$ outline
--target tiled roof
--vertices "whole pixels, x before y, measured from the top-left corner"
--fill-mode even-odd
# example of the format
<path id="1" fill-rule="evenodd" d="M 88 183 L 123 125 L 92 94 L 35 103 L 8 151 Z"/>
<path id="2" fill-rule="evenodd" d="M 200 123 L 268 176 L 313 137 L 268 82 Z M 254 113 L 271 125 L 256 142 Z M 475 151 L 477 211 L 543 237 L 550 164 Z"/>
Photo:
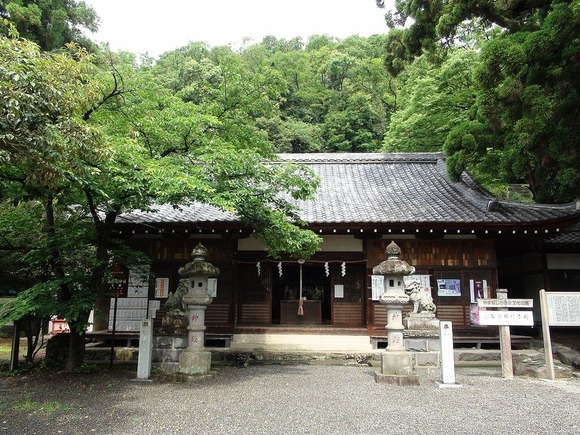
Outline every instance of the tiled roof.
<path id="1" fill-rule="evenodd" d="M 548 245 L 561 245 L 580 246 L 580 230 L 576 230 L 574 231 L 564 232 L 557 235 L 549 238 L 543 241 L 543 244 Z"/>
<path id="2" fill-rule="evenodd" d="M 440 153 L 356 153 L 319 154 L 280 154 L 280 160 L 305 164 L 321 178 L 320 186 L 313 200 L 297 202 L 302 219 L 311 224 L 347 224 L 351 223 L 484 224 L 492 225 L 515 224 L 530 224 L 574 216 L 580 216 L 575 204 L 561 205 L 546 205 L 528 204 L 499 200 L 480 187 L 465 173 L 460 182 L 451 182 L 446 173 L 444 154 Z M 175 209 L 170 206 L 156 206 L 156 213 L 135 212 L 121 216 L 120 222 L 133 223 L 157 222 L 161 223 L 214 222 L 235 221 L 234 216 L 203 204 L 195 204 Z"/>
<path id="3" fill-rule="evenodd" d="M 189 205 L 184 205 L 177 207 L 168 204 L 152 206 L 149 211 L 142 211 L 138 210 L 123 214 L 118 219 L 118 223 L 133 224 L 137 223 L 141 224 L 154 223 L 174 223 L 178 224 L 183 223 L 210 222 L 231 222 L 237 220 L 234 216 L 215 207 L 205 204 L 196 202 Z"/>

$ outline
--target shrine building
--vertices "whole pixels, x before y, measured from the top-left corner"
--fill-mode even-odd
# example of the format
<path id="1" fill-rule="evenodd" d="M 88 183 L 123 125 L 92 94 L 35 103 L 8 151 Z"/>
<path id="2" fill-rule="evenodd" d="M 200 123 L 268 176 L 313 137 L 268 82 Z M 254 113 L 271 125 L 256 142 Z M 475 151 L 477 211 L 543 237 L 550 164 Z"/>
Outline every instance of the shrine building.
<path id="1" fill-rule="evenodd" d="M 226 344 L 266 334 L 296 335 L 295 344 L 310 334 L 356 336 L 366 341 L 385 334 L 386 312 L 372 286 L 372 268 L 386 259 L 385 247 L 393 241 L 400 247 L 402 259 L 415 267 L 415 274 L 431 291 L 439 319 L 452 321 L 455 333 L 490 332 L 473 324 L 470 312 L 475 297 L 494 297 L 496 288 L 508 288 L 510 297 L 525 297 L 550 284 L 537 277 L 532 280 L 518 280 L 518 276 L 525 276 L 526 258 L 533 258 L 544 274 L 547 256 L 536 249 L 544 242 L 564 237 L 580 220 L 579 204 L 551 205 L 529 204 L 498 199 L 482 188 L 466 173 L 455 183 L 447 175 L 444 153 L 352 153 L 322 154 L 281 154 L 279 159 L 307 165 L 320 179 L 320 186 L 312 200 L 297 202 L 300 216 L 323 241 L 318 252 L 304 261 L 293 258 L 269 259 L 263 245 L 246 225 L 230 214 L 204 204 L 176 207 L 161 204 L 149 212 L 134 212 L 121 215 L 114 233 L 129 246 L 143 252 L 151 258 L 151 274 L 167 288 L 161 293 L 150 288 L 149 297 L 160 302 L 156 323 L 164 315 L 164 302 L 168 292 L 175 291 L 179 280 L 178 269 L 190 260 L 191 251 L 200 241 L 208 250 L 207 260 L 220 269 L 215 297 L 206 310 L 207 337 L 227 337 Z M 557 253 L 550 261 L 565 264 L 564 270 L 580 277 L 579 251 L 577 243 L 575 250 Z M 514 275 L 515 264 L 521 273 Z M 303 300 L 300 315 L 299 298 Z"/>

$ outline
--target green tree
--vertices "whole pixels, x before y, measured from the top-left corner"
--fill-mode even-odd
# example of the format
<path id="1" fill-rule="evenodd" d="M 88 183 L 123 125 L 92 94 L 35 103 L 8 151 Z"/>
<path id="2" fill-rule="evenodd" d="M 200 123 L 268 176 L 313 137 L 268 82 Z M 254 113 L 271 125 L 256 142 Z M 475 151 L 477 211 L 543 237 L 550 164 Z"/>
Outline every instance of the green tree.
<path id="1" fill-rule="evenodd" d="M 85 29 L 93 32 L 97 30 L 99 19 L 94 10 L 83 1 L 67 0 L 7 0 L 0 4 L 0 17 L 8 18 L 14 25 L 21 36 L 35 42 L 44 50 L 52 50 L 57 49 L 70 42 L 75 42 L 87 48 L 91 48 L 95 45 L 82 33 Z M 0 25 L 0 29 L 4 26 Z"/>
<path id="2" fill-rule="evenodd" d="M 297 49 L 276 52 L 264 60 L 282 75 L 286 84 L 279 107 L 279 121 L 272 120 L 263 123 L 278 150 L 302 152 L 334 151 L 359 152 L 377 150 L 388 125 L 390 115 L 396 104 L 392 77 L 385 73 L 381 58 L 384 37 L 363 38 L 356 36 L 340 41 L 325 35 L 313 35 L 308 41 L 304 50 Z"/>
<path id="3" fill-rule="evenodd" d="M 470 111 L 469 119 L 462 122 L 451 131 L 445 141 L 445 149 L 448 155 L 448 167 L 452 176 L 458 177 L 462 170 L 469 169 L 480 179 L 486 179 L 488 168 L 501 168 L 494 173 L 501 174 L 504 182 L 526 181 L 536 201 L 549 203 L 571 201 L 580 196 L 579 154 L 580 66 L 577 54 L 580 50 L 580 0 L 527 2 L 471 2 L 456 0 L 426 3 L 405 1 L 397 2 L 395 12 L 386 15 L 391 26 L 402 26 L 409 17 L 415 21 L 412 25 L 393 34 L 387 45 L 387 67 L 394 73 L 399 73 L 414 57 L 423 53 L 438 60 L 452 44 L 462 43 L 461 33 L 469 28 L 466 23 L 473 22 L 496 27 L 489 40 L 482 45 L 480 63 L 476 73 L 477 98 Z"/>
<path id="4" fill-rule="evenodd" d="M 451 130 L 461 123 L 468 120 L 470 111 L 475 102 L 477 89 L 475 74 L 475 68 L 479 62 L 478 51 L 460 48 L 453 51 L 441 66 L 432 65 L 424 56 L 419 57 L 399 75 L 399 91 L 398 110 L 392 115 L 390 125 L 384 139 L 384 151 L 391 152 L 440 151 Z"/>
<path id="5" fill-rule="evenodd" d="M 476 74 L 480 88 L 478 95 L 476 115 L 471 123 L 458 127 L 459 131 L 445 145 L 450 158 L 450 166 L 456 176 L 460 167 L 472 167 L 476 173 L 493 166 L 499 158 L 500 167 L 507 181 L 524 180 L 529 186 L 536 201 L 549 203 L 572 201 L 580 196 L 580 84 L 580 63 L 576 54 L 580 52 L 580 1 L 554 4 L 546 12 L 539 26 L 528 25 L 521 30 L 503 33 L 486 44 L 481 51 L 482 63 Z M 485 143 L 491 135 L 498 141 L 490 149 L 481 147 L 464 148 L 459 145 L 465 141 L 464 134 L 472 135 L 477 142 Z"/>
<path id="6" fill-rule="evenodd" d="M 360 92 L 346 96 L 338 94 L 331 101 L 331 108 L 325 118 L 323 129 L 326 150 L 333 152 L 371 152 L 379 149 L 382 136 L 380 129 L 380 114 L 375 112 L 369 96 Z"/>
<path id="7" fill-rule="evenodd" d="M 267 110 L 270 88 L 263 90 L 238 69 L 237 61 L 228 52 L 216 51 L 224 91 L 218 100 L 208 98 L 198 104 L 188 101 L 186 87 L 176 91 L 157 82 L 157 73 L 151 65 L 136 67 L 135 59 L 127 55 L 106 61 L 113 69 L 97 69 L 87 52 L 71 46 L 65 51 L 43 54 L 36 45 L 25 40 L 0 37 L 0 92 L 3 96 L 0 108 L 0 196 L 5 207 L 20 207 L 24 203 L 41 210 L 43 219 L 29 230 L 42 235 L 18 247 L 27 254 L 28 267 L 42 270 L 34 284 L 21 292 L 4 321 L 12 320 L 32 311 L 65 317 L 71 328 L 67 370 L 80 366 L 84 353 L 84 335 L 88 314 L 97 296 L 104 290 L 109 266 L 114 258 L 125 258 L 126 253 L 112 236 L 112 229 L 120 213 L 137 209 L 146 209 L 155 203 L 183 204 L 197 200 L 236 213 L 242 221 L 254 227 L 268 245 L 273 256 L 287 253 L 302 257 L 311 256 L 318 246 L 319 237 L 302 228 L 294 207 L 287 198 L 307 198 L 312 193 L 317 181 L 311 173 L 295 166 L 268 163 L 274 157 L 260 130 L 243 125 L 250 118 Z M 16 234 L 3 230 L 2 236 L 8 246 L 17 242 Z M 5 216 L 10 221 L 15 225 L 15 217 Z M 12 216 L 22 216 L 14 208 Z"/>

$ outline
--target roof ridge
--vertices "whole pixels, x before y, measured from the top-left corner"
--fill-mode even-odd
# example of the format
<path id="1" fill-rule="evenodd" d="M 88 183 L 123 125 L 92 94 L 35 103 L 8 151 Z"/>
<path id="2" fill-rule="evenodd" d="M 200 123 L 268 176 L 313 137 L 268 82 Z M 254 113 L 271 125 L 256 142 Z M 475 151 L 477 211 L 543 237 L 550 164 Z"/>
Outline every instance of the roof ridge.
<path id="1" fill-rule="evenodd" d="M 512 200 L 502 199 L 498 199 L 498 201 L 503 204 L 510 205 L 515 205 L 530 208 L 546 209 L 561 210 L 577 210 L 580 215 L 580 211 L 577 207 L 576 202 L 560 204 L 532 203 L 520 202 Z"/>
<path id="2" fill-rule="evenodd" d="M 277 154 L 281 161 L 293 161 L 299 163 L 317 163 L 321 164 L 330 163 L 373 163 L 380 162 L 384 163 L 395 162 L 399 163 L 403 162 L 424 163 L 436 163 L 440 160 L 444 160 L 445 156 L 443 152 L 411 152 L 409 153 L 283 153 Z"/>

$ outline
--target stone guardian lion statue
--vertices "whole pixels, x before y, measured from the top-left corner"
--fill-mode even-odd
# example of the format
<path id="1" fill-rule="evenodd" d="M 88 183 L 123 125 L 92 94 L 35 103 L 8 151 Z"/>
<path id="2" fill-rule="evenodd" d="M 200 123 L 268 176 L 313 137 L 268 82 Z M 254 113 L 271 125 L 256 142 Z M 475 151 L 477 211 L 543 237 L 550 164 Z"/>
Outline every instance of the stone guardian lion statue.
<path id="1" fill-rule="evenodd" d="M 410 301 L 413 305 L 412 314 L 423 313 L 428 313 L 435 314 L 436 310 L 436 307 L 431 296 L 423 292 L 421 285 L 418 281 L 413 281 L 404 289 L 405 293 L 409 295 Z"/>

